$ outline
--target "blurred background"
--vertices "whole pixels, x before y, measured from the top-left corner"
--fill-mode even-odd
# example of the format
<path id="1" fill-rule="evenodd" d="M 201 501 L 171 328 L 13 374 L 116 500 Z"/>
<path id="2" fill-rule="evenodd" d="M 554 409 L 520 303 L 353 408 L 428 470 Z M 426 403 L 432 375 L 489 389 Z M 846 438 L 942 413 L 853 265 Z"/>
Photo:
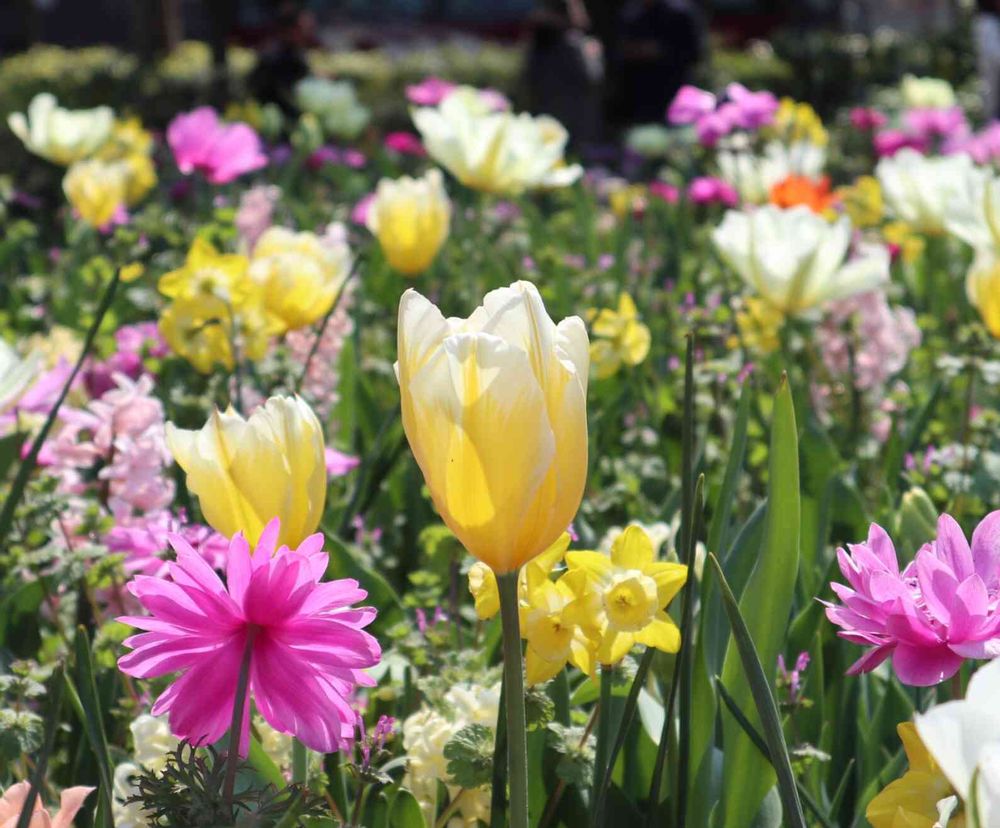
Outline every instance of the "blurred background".
<path id="1" fill-rule="evenodd" d="M 404 88 L 429 76 L 496 89 L 512 99 L 516 108 L 555 115 L 567 125 L 577 151 L 597 152 L 633 123 L 663 122 L 665 108 L 682 82 L 719 90 L 731 80 L 810 102 L 825 118 L 847 103 L 864 104 L 874 89 L 893 84 L 905 73 L 942 77 L 958 88 L 975 88 L 977 19 L 996 19 L 1000 50 L 998 3 L 947 0 L 461 0 L 5 0 L 0 5 L 0 115 L 23 109 L 37 91 L 53 91 L 64 106 L 77 107 L 105 104 L 140 115 L 150 126 L 161 127 L 177 112 L 203 102 L 231 108 L 247 101 L 293 111 L 292 88 L 308 75 L 349 80 L 382 128 L 403 128 L 409 123 Z"/>

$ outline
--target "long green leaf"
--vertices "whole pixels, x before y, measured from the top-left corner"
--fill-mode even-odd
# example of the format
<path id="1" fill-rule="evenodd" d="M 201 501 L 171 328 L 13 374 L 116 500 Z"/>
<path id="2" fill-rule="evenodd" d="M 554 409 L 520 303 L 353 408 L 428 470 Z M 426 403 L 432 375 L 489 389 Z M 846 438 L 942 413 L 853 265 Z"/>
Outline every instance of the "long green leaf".
<path id="1" fill-rule="evenodd" d="M 733 723 L 753 751 L 774 770 L 786 818 L 791 828 L 807 828 L 798 794 L 796 780 L 787 749 L 779 713 L 769 680 L 765 674 L 750 631 L 716 557 L 710 554 L 709 560 L 718 579 L 724 605 L 732 628 L 734 644 L 742 665 L 745 681 L 738 684 L 743 691 L 736 695 L 750 695 L 763 727 L 763 738 L 767 752 L 767 756 L 760 756 L 758 746 L 740 723 L 734 719 Z M 726 818 L 727 824 L 746 825 L 748 816 L 754 814 L 767 793 L 767 788 L 757 801 L 738 801 L 739 809 L 731 807 L 734 800 L 727 800 Z M 730 697 L 736 710 L 742 709 L 738 699 Z M 730 749 L 732 741 L 726 740 L 726 751 Z M 737 813 L 735 818 L 729 817 L 730 813 Z M 749 724 L 750 732 L 754 731 L 753 725 Z"/>
<path id="2" fill-rule="evenodd" d="M 48 703 L 44 737 L 41 751 L 37 758 L 29 792 L 23 805 L 16 828 L 29 828 L 34 810 L 34 806 L 45 779 L 49 758 L 52 752 L 59 723 L 65 682 L 63 665 L 59 664 L 54 670 L 48 682 Z"/>
<path id="3" fill-rule="evenodd" d="M 722 484 L 711 508 L 712 517 L 708 534 L 708 549 L 721 556 L 725 554 L 724 548 L 736 492 L 745 459 L 752 387 L 747 381 L 741 391 L 729 454 Z"/>
<path id="4" fill-rule="evenodd" d="M 755 662 L 758 657 L 767 697 L 770 698 L 777 657 L 783 650 L 793 601 L 800 554 L 800 504 L 798 438 L 792 394 L 787 379 L 783 377 L 774 404 L 770 443 L 768 504 L 762 548 L 738 605 L 740 618 L 745 619 L 747 640 L 756 643 Z M 747 815 L 755 813 L 775 781 L 773 768 L 757 751 L 742 729 L 733 720 L 724 720 L 723 825 L 727 828 L 745 828 Z M 735 702 L 744 710 L 752 710 L 752 704 L 760 702 L 762 690 L 741 679 L 742 672 L 749 671 L 744 641 L 736 634 L 730 607 L 726 606 L 734 632 L 726 652 L 722 673 L 724 684 L 733 689 Z"/>

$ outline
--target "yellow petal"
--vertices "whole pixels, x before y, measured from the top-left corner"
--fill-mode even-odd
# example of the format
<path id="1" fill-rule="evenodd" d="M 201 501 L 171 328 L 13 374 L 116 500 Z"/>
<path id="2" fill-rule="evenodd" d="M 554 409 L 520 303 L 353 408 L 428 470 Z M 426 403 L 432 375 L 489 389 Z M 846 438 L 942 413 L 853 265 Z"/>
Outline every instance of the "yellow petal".
<path id="1" fill-rule="evenodd" d="M 643 528 L 634 524 L 627 527 L 614 541 L 610 555 L 610 562 L 615 566 L 627 569 L 645 570 L 654 561 L 654 552 L 651 540 Z"/>
<path id="2" fill-rule="evenodd" d="M 666 614 L 661 612 L 656 618 L 640 631 L 635 634 L 635 642 L 670 653 L 674 653 L 679 651 L 681 643 L 680 631 L 676 625 Z"/>

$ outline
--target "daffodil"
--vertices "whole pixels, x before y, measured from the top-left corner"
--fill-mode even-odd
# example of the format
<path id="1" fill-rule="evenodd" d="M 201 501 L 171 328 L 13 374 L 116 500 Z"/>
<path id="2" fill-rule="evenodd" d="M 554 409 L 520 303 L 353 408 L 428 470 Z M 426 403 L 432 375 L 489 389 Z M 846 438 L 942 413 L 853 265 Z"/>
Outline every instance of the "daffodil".
<path id="1" fill-rule="evenodd" d="M 496 574 L 483 562 L 475 562 L 468 572 L 468 589 L 474 598 L 476 615 L 482 620 L 488 620 L 500 612 L 500 601 Z M 564 532 L 549 548 L 540 554 L 520 570 L 518 586 L 519 598 L 523 603 L 527 594 L 527 569 L 531 567 L 536 568 L 547 576 L 556 565 L 562 561 L 570 542 L 570 535 Z"/>
<path id="2" fill-rule="evenodd" d="M 259 299 L 260 289 L 249 276 L 249 260 L 244 255 L 219 253 L 208 241 L 198 237 L 193 243 L 182 267 L 164 274 L 158 282 L 159 292 L 172 299 L 198 300 L 219 299 L 224 305 L 234 308 Z"/>
<path id="3" fill-rule="evenodd" d="M 900 258 L 907 263 L 917 262 L 922 256 L 926 247 L 926 240 L 908 224 L 902 221 L 893 221 L 885 224 L 882 228 L 882 236 L 886 243 L 898 249 Z"/>
<path id="4" fill-rule="evenodd" d="M 293 330 L 308 326 L 323 318 L 331 309 L 349 276 L 352 262 L 349 248 L 345 240 L 322 238 L 311 232 L 296 232 L 280 227 L 272 227 L 264 232 L 255 245 L 248 275 L 260 287 L 265 310 L 273 317 L 281 330 Z"/>
<path id="5" fill-rule="evenodd" d="M 921 739 L 913 723 L 905 722 L 896 727 L 909 763 L 909 768 L 903 776 L 887 785 L 869 804 L 865 816 L 874 828 L 932 828 L 939 823 L 939 802 L 955 795 L 954 790 Z M 948 823 L 949 828 L 965 828 L 966 822 L 963 814 L 951 817 Z"/>
<path id="6" fill-rule="evenodd" d="M 766 301 L 757 297 L 750 296 L 744 299 L 742 308 L 736 314 L 736 321 L 744 345 L 754 351 L 764 355 L 772 353 L 780 346 L 780 333 L 785 318 L 782 312 Z"/>
<path id="7" fill-rule="evenodd" d="M 618 372 L 622 365 L 635 366 L 641 364 L 647 357 L 650 349 L 651 339 L 649 328 L 640 321 L 635 302 L 627 292 L 620 295 L 617 310 L 605 308 L 596 313 L 592 312 L 593 319 L 591 330 L 596 339 L 591 345 L 591 358 L 597 378 L 602 379 L 612 376 Z"/>
<path id="8" fill-rule="evenodd" d="M 396 180 L 382 178 L 377 185 L 374 199 L 368 208 L 366 225 L 376 237 L 386 259 L 393 268 L 406 275 L 414 276 L 423 272 L 431 265 L 448 236 L 452 207 L 444 188 L 442 175 L 438 169 L 431 169 L 421 178 L 402 177 Z"/>
<path id="9" fill-rule="evenodd" d="M 213 528 L 229 538 L 242 530 L 251 544 L 256 543 L 265 526 L 275 517 L 282 518 L 278 543 L 296 547 L 317 529 L 324 509 L 327 483 L 322 428 L 311 408 L 302 399 L 277 396 L 270 399 L 245 419 L 234 411 L 214 412 L 200 430 L 186 430 L 167 423 L 166 438 L 168 448 L 187 476 L 187 487 L 197 497 L 206 520 Z"/>
<path id="10" fill-rule="evenodd" d="M 881 220 L 885 209 L 881 187 L 877 178 L 870 176 L 859 176 L 853 185 L 840 188 L 838 192 L 846 213 L 855 227 L 863 228 L 876 226 Z"/>
<path id="11" fill-rule="evenodd" d="M 567 609 L 567 620 L 580 626 L 596 644 L 596 660 L 603 665 L 615 665 L 638 643 L 668 652 L 678 652 L 681 640 L 680 630 L 664 610 L 686 581 L 688 571 L 685 565 L 656 561 L 651 540 L 641 528 L 633 525 L 628 527 L 615 541 L 609 555 L 591 551 L 570 551 L 566 557 L 571 578 L 568 582 L 577 597 Z"/>

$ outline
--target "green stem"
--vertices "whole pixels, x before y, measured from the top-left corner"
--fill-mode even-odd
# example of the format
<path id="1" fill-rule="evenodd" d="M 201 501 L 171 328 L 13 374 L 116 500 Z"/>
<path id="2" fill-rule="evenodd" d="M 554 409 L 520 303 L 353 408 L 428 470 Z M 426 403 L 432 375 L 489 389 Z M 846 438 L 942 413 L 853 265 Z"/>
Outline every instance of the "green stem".
<path id="1" fill-rule="evenodd" d="M 254 640 L 257 632 L 256 628 L 252 625 L 248 628 L 234 700 L 233 716 L 231 722 L 228 752 L 226 758 L 227 764 L 223 790 L 224 801 L 231 809 L 233 797 L 236 773 L 239 762 L 239 749 L 245 706 L 247 702 L 247 693 Z"/>
<path id="2" fill-rule="evenodd" d="M 292 782 L 305 785 L 307 781 L 308 771 L 308 748 L 297 739 L 293 737 L 292 742 Z"/>
<path id="3" fill-rule="evenodd" d="M 509 828 L 528 828 L 528 795 L 526 717 L 518 600 L 518 572 L 514 571 L 497 575 L 501 610 L 504 662 L 503 666 L 506 689 L 505 700 L 509 794 Z"/>
<path id="4" fill-rule="evenodd" d="M 600 695 L 597 716 L 597 735 L 592 794 L 592 803 L 594 823 L 598 825 L 598 806 L 602 799 L 602 784 L 607 766 L 608 760 L 611 718 L 611 699 L 613 668 L 607 665 L 600 665 Z"/>

